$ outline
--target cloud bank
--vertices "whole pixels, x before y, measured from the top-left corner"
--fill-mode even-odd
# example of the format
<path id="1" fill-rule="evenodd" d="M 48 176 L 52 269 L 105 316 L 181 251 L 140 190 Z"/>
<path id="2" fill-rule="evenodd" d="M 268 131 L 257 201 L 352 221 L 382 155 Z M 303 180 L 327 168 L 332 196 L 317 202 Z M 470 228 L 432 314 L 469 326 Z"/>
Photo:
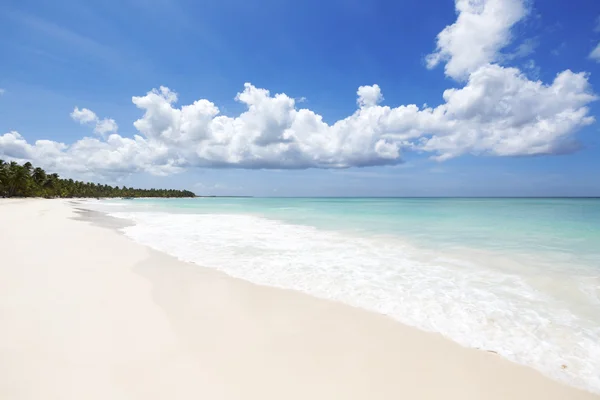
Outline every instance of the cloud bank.
<path id="1" fill-rule="evenodd" d="M 245 111 L 236 117 L 222 116 L 218 107 L 206 98 L 177 107 L 178 94 L 164 86 L 131 99 L 143 115 L 133 124 L 138 133 L 131 139 L 115 133 L 118 127 L 113 119 L 100 120 L 92 110 L 75 108 L 71 116 L 80 123 L 93 125 L 95 132 L 106 137 L 94 138 L 86 137 L 70 145 L 45 140 L 28 143 L 17 131 L 0 135 L 0 156 L 12 159 L 28 159 L 48 168 L 100 175 L 116 175 L 137 172 L 166 175 L 192 167 L 270 168 L 283 169 L 314 168 L 340 168 L 396 164 L 402 162 L 402 153 L 419 151 L 441 161 L 467 154 L 497 156 L 524 156 L 566 153 L 578 148 L 574 134 L 582 127 L 594 122 L 587 105 L 597 99 L 591 90 L 587 74 L 563 70 L 550 84 L 530 80 L 518 69 L 492 63 L 501 58 L 500 52 L 510 41 L 510 28 L 527 15 L 523 0 L 456 0 L 457 21 L 443 30 L 437 37 L 437 50 L 426 59 L 430 68 L 444 61 L 446 75 L 461 81 L 463 86 L 443 91 L 443 103 L 434 108 L 413 105 L 385 106 L 382 90 L 378 85 L 362 86 L 357 89 L 357 108 L 351 115 L 332 124 L 324 122 L 323 117 L 308 109 L 297 106 L 301 102 L 283 93 L 275 94 L 247 83 L 235 99 L 245 106 Z"/>

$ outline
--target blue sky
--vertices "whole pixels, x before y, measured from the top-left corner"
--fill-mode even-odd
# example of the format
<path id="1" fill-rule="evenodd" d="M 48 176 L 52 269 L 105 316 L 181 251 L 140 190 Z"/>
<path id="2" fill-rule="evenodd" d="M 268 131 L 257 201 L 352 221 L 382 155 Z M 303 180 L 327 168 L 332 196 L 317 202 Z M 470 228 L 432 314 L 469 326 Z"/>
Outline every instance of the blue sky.
<path id="1" fill-rule="evenodd" d="M 507 1 L 512 5 L 485 19 L 495 0 L 482 0 L 483 8 L 457 14 L 455 1 L 360 1 L 356 0 L 258 1 L 125 0 L 121 1 L 4 1 L 0 7 L 0 135 L 18 132 L 0 142 L 0 155 L 6 159 L 28 160 L 75 178 L 133 186 L 189 188 L 200 194 L 388 196 L 600 195 L 600 146 L 598 121 L 600 107 L 592 94 L 600 92 L 600 60 L 590 56 L 600 41 L 600 2 L 584 0 Z M 204 119 L 202 112 L 173 122 L 178 109 L 205 98 L 232 120 L 222 130 L 206 127 L 191 133 L 184 127 Z M 463 109 L 466 95 L 476 91 L 502 100 L 480 109 L 481 99 Z M 383 124 L 381 106 L 397 107 L 414 104 L 419 108 L 406 117 L 400 109 Z M 311 132 L 316 122 L 301 120 L 295 110 L 306 108 L 328 126 Z M 248 102 L 235 100 L 247 82 L 270 91 L 269 96 L 248 89 Z M 573 75 L 563 76 L 567 92 L 555 95 L 554 78 L 568 69 Z M 440 45 L 438 34 L 454 24 L 451 45 Z M 65 144 L 44 152 L 35 144 L 38 139 Z M 165 103 L 160 85 L 177 94 L 177 102 Z M 466 89 L 451 101 L 442 96 L 446 89 Z M 256 109 L 241 126 L 235 119 L 252 107 Z M 437 53 L 442 61 L 428 67 L 428 55 Z M 89 118 L 73 114 L 74 108 L 91 110 Z M 223 147 L 221 135 L 237 128 Z M 336 122 L 355 115 L 348 124 L 333 127 Z M 93 125 L 108 120 L 114 121 L 107 129 Z M 143 142 L 123 142 L 139 134 Z M 436 107 L 447 116 L 438 122 Z M 468 24 L 471 15 L 484 24 Z M 285 93 L 286 99 L 274 100 L 277 93 Z M 93 139 L 75 146 L 84 136 Z M 131 96 L 143 97 L 136 106 Z M 157 114 L 170 104 L 168 114 Z M 545 136 L 530 141 L 541 130 Z M 479 62 L 476 57 L 478 45 L 482 50 Z M 145 95 L 158 88 L 157 96 Z"/>

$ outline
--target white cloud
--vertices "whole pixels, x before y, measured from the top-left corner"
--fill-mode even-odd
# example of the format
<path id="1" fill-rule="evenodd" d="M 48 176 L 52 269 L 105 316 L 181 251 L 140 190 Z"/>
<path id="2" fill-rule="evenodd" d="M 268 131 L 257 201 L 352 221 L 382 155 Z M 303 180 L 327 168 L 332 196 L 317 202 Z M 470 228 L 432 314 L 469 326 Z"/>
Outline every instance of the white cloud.
<path id="1" fill-rule="evenodd" d="M 72 119 L 82 124 L 95 124 L 94 132 L 102 136 L 108 133 L 117 132 L 118 126 L 114 119 L 99 119 L 96 114 L 92 111 L 86 108 L 80 109 L 77 107 L 75 107 L 73 112 L 70 114 Z"/>
<path id="2" fill-rule="evenodd" d="M 357 104 L 361 107 L 369 107 L 374 106 L 380 103 L 383 99 L 380 88 L 377 84 L 370 86 L 363 86 L 359 87 L 357 93 L 358 97 Z"/>
<path id="3" fill-rule="evenodd" d="M 525 0 L 455 0 L 455 6 L 458 14 L 457 21 L 438 34 L 436 51 L 426 57 L 427 68 L 433 68 L 443 62 L 447 62 L 445 68 L 445 74 L 455 79 L 466 79 L 471 72 L 488 63 L 497 61 L 499 57 L 499 51 L 510 43 L 512 26 L 522 19 L 527 15 L 527 9 L 524 4 Z"/>
<path id="4" fill-rule="evenodd" d="M 94 132 L 101 135 L 102 136 L 106 134 L 111 132 L 115 132 L 118 130 L 118 126 L 114 119 L 104 119 L 98 121 L 94 129 Z"/>
<path id="5" fill-rule="evenodd" d="M 399 164 L 405 152 L 419 152 L 441 161 L 467 154 L 495 156 L 527 156 L 570 152 L 577 148 L 575 133 L 582 127 L 594 122 L 587 106 L 597 98 L 591 91 L 587 74 L 564 70 L 551 82 L 531 81 L 521 70 L 490 63 L 503 57 L 500 51 L 510 42 L 510 28 L 527 14 L 522 0 L 456 0 L 458 20 L 438 34 L 438 50 L 427 59 L 431 66 L 446 61 L 446 72 L 450 77 L 466 79 L 462 87 L 444 90 L 441 104 L 436 107 L 409 105 L 394 107 L 382 105 L 384 98 L 379 85 L 362 86 L 357 89 L 357 109 L 350 115 L 331 124 L 326 123 L 322 116 L 306 108 L 299 108 L 299 101 L 283 93 L 275 94 L 247 83 L 235 99 L 245 106 L 245 111 L 234 117 L 221 115 L 218 107 L 206 98 L 177 107 L 178 95 L 165 86 L 131 99 L 144 115 L 133 123 L 139 134 L 129 139 L 116 134 L 117 124 L 111 119 L 100 120 L 92 110 L 75 108 L 71 116 L 80 123 L 95 124 L 95 130 L 102 138 L 84 138 L 70 145 L 49 141 L 28 142 L 15 131 L 0 136 L 0 155 L 11 159 L 30 160 L 49 169 L 74 173 L 114 176 L 141 171 L 159 175 L 175 173 L 191 167 L 271 168 L 280 169 L 307 168 L 339 168 Z M 533 61 L 525 63 L 525 69 L 534 77 L 538 66 Z"/>
<path id="6" fill-rule="evenodd" d="M 145 114 L 133 124 L 141 134 L 131 139 L 112 133 L 106 140 L 84 138 L 69 146 L 49 141 L 40 141 L 29 145 L 16 131 L 0 136 L 0 154 L 14 158 L 34 160 L 44 165 L 51 164 L 79 168 L 84 172 L 123 173 L 144 171 L 156 174 L 169 174 L 193 166 L 256 168 L 339 168 L 400 163 L 402 151 L 427 152 L 440 161 L 466 154 L 507 156 L 563 153 L 574 149 L 574 132 L 595 120 L 589 115 L 587 104 L 596 99 L 590 92 L 587 74 L 564 71 L 549 85 L 528 80 L 518 69 L 487 64 L 471 74 L 464 88 L 446 90 L 443 95 L 445 102 L 434 108 L 420 108 L 415 105 L 392 107 L 377 104 L 384 98 L 378 85 L 360 87 L 357 92 L 359 108 L 351 115 L 330 125 L 324 122 L 321 116 L 308 109 L 297 109 L 294 99 L 284 94 L 271 95 L 268 90 L 257 88 L 248 83 L 235 98 L 248 108 L 236 118 L 219 115 L 219 109 L 209 100 L 199 100 L 191 104 L 176 108 L 177 94 L 165 87 L 131 99 Z"/>
<path id="7" fill-rule="evenodd" d="M 0 95 L 3 95 L 5 93 L 5 89 L 1 88 L 0 89 Z"/>
<path id="8" fill-rule="evenodd" d="M 47 165 L 52 163 L 53 158 L 56 158 L 56 162 L 60 164 L 60 160 L 63 156 L 63 152 L 69 147 L 64 144 L 47 140 L 38 140 L 32 145 L 27 142 L 18 132 L 13 131 L 0 136 L 0 155 L 12 160 L 31 160 L 39 161 Z"/>
<path id="9" fill-rule="evenodd" d="M 86 108 L 80 109 L 77 107 L 75 107 L 74 111 L 70 114 L 72 119 L 78 122 L 83 124 L 86 123 L 96 122 L 98 119 L 97 115 L 92 111 Z"/>
<path id="10" fill-rule="evenodd" d="M 599 62 L 600 64 L 600 43 L 599 43 L 590 54 L 589 57 L 597 62 Z"/>
<path id="11" fill-rule="evenodd" d="M 132 138 L 125 138 L 115 134 L 110 135 L 105 141 L 87 137 L 79 140 L 70 146 L 62 143 L 46 140 L 39 140 L 30 145 L 18 132 L 13 131 L 0 136 L 0 156 L 10 160 L 25 161 L 31 161 L 36 165 L 42 166 L 49 171 L 63 173 L 72 176 L 94 176 L 113 177 L 138 172 L 147 172 L 157 175 L 166 175 L 179 172 L 180 168 L 174 165 L 174 160 L 165 159 L 165 147 L 155 143 L 151 143 L 139 136 Z"/>
<path id="12" fill-rule="evenodd" d="M 587 75 L 583 73 L 574 73 L 569 70 L 559 73 L 551 85 L 545 85 L 538 81 L 530 81 L 517 68 L 506 68 L 495 65 L 488 65 L 471 74 L 467 86 L 459 90 L 453 89 L 444 92 L 445 105 L 438 107 L 444 109 L 448 125 L 445 130 L 424 141 L 421 150 L 437 152 L 437 158 L 442 160 L 458 156 L 466 153 L 505 156 L 556 154 L 572 151 L 576 145 L 573 134 L 579 128 L 594 122 L 586 105 L 595 100 L 596 96 L 590 93 Z"/>

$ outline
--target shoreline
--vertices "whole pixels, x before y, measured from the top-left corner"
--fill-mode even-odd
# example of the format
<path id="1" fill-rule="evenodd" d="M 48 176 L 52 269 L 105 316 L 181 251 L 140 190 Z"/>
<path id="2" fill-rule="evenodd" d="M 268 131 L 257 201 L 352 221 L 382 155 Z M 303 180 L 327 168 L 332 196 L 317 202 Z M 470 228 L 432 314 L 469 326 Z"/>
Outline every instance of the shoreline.
<path id="1" fill-rule="evenodd" d="M 285 215 L 271 215 L 267 212 L 230 211 L 209 207 L 203 211 L 171 209 L 167 201 L 150 207 L 104 207 L 97 203 L 87 203 L 90 207 L 106 212 L 111 216 L 133 220 L 136 224 L 123 229 L 123 233 L 136 242 L 171 255 L 180 260 L 211 268 L 255 284 L 292 290 L 387 316 L 401 323 L 428 332 L 436 332 L 465 347 L 493 351 L 512 362 L 531 367 L 552 379 L 599 394 L 600 382 L 594 371 L 599 369 L 597 319 L 593 305 L 594 281 L 572 263 L 566 265 L 560 260 L 475 247 L 438 249 L 424 242 L 420 243 L 401 235 L 364 232 L 293 219 L 294 208 L 283 202 L 270 206 L 292 211 Z"/>
<path id="2" fill-rule="evenodd" d="M 74 209 L 86 206 L 67 204 L 77 200 L 0 200 L 0 219 L 11 233 L 0 245 L 6 261 L 0 269 L 0 316 L 9 328 L 0 332 L 0 398 L 83 398 L 150 399 L 203 397 L 224 399 L 251 398 L 319 398 L 518 399 L 595 399 L 599 396 L 563 385 L 530 368 L 510 362 L 490 352 L 463 347 L 439 335 L 400 324 L 391 318 L 298 292 L 253 284 L 211 269 L 184 262 L 136 243 L 117 231 L 121 225 L 98 214 L 81 215 Z"/>

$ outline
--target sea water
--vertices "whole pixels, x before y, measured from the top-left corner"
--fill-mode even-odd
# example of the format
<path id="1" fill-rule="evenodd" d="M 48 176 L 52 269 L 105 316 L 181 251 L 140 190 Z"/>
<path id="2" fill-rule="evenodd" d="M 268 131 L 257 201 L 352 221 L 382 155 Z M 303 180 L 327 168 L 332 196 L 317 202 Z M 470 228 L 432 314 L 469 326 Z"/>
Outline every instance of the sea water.
<path id="1" fill-rule="evenodd" d="M 513 361 L 534 367 L 549 376 L 572 385 L 600 393 L 600 199 L 497 199 L 295 198 L 200 198 L 196 199 L 144 199 L 95 202 L 95 207 L 115 216 L 132 220 L 136 224 L 124 229 L 125 234 L 134 240 L 187 261 L 259 284 L 291 289 L 384 314 L 418 328 L 439 333 L 465 346 L 493 351 Z"/>

